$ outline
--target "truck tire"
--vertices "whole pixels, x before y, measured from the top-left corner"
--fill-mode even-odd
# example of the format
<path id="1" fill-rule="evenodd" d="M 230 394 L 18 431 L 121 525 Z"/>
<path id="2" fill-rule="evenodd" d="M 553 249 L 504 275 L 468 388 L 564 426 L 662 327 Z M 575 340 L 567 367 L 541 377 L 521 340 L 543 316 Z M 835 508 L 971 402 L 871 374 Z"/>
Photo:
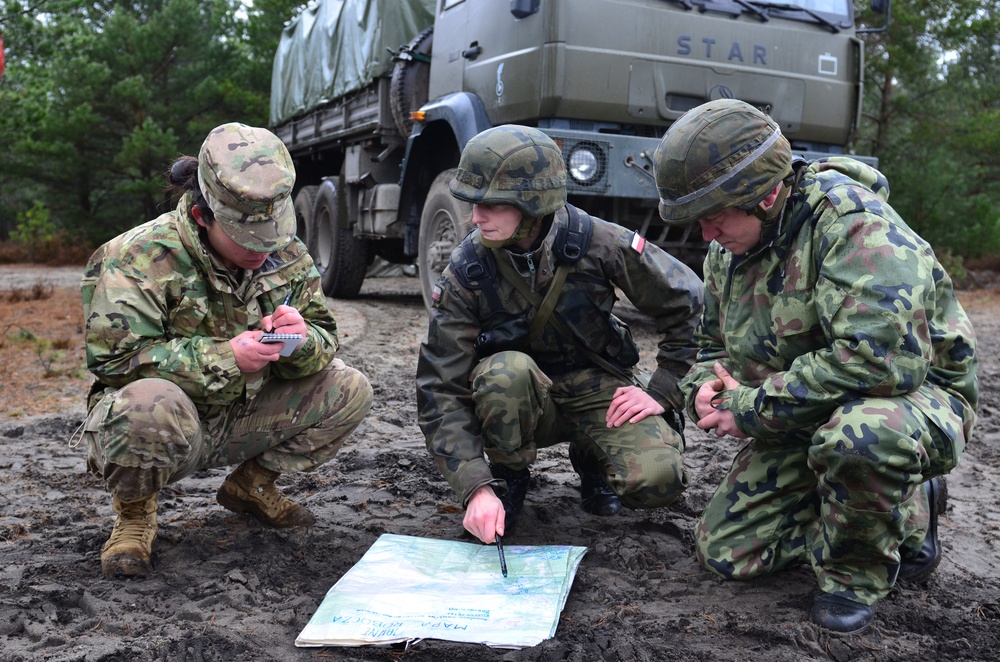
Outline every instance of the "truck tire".
<path id="1" fill-rule="evenodd" d="M 431 184 L 422 212 L 419 230 L 418 268 L 425 305 L 430 308 L 432 290 L 449 261 L 453 250 L 471 229 L 471 205 L 452 196 L 449 189 L 449 182 L 453 179 L 456 169 L 449 169 L 439 174 Z"/>
<path id="2" fill-rule="evenodd" d="M 390 107 L 395 125 L 402 136 L 408 137 L 412 131 L 413 121 L 410 114 L 428 102 L 429 92 L 430 56 L 432 51 L 433 25 L 426 28 L 401 50 L 417 57 L 397 60 L 392 71 L 390 90 Z"/>
<path id="3" fill-rule="evenodd" d="M 296 220 L 296 235 L 311 251 L 311 237 L 313 233 L 313 211 L 317 192 L 319 187 L 315 185 L 302 187 L 295 196 L 293 204 Z"/>
<path id="4" fill-rule="evenodd" d="M 321 275 L 323 291 L 328 296 L 336 298 L 353 298 L 358 295 L 367 270 L 369 249 L 367 239 L 354 237 L 350 229 L 341 227 L 341 206 L 340 193 L 334 180 L 327 180 L 320 185 L 317 192 L 312 216 L 314 221 L 310 251 Z"/>

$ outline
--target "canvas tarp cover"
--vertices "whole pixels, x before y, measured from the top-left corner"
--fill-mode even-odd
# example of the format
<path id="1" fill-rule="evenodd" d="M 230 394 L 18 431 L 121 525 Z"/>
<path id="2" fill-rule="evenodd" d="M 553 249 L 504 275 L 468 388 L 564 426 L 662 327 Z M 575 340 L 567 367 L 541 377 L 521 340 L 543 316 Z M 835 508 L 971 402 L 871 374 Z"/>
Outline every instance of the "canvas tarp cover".
<path id="1" fill-rule="evenodd" d="M 322 0 L 311 5 L 284 28 L 273 63 L 270 108 L 270 125 L 275 126 L 308 110 L 366 86 L 377 78 L 390 73 L 394 64 L 389 49 L 396 51 L 433 23 L 435 0 Z"/>

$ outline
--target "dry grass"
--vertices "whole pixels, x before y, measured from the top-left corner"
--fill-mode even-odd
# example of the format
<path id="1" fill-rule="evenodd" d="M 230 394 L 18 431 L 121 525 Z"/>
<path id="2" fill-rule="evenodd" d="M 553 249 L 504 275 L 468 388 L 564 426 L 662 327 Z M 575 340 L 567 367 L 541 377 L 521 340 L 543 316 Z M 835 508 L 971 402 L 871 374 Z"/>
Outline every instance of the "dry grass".
<path id="1" fill-rule="evenodd" d="M 90 374 L 86 372 L 82 307 L 79 290 L 75 288 L 56 288 L 46 285 L 34 285 L 0 292 L 4 312 L 0 340 L 0 419 L 61 413 L 85 408 L 86 393 L 92 380 Z"/>
<path id="2" fill-rule="evenodd" d="M 60 232 L 51 240 L 39 243 L 34 249 L 35 263 L 53 266 L 61 266 L 71 264 L 85 264 L 94 249 L 87 241 L 74 237 L 66 232 Z M 13 241 L 1 241 L 0 246 L 0 264 L 23 264 L 30 262 L 31 252 L 28 247 Z"/>

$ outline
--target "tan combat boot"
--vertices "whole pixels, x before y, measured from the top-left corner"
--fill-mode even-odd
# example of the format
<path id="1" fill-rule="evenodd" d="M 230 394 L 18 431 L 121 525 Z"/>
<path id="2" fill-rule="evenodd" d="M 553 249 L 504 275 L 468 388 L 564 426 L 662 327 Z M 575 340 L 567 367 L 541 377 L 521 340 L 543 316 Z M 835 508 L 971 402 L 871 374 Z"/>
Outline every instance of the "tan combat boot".
<path id="1" fill-rule="evenodd" d="M 117 514 L 112 534 L 102 549 L 101 562 L 104 575 L 120 574 L 128 576 L 146 573 L 151 569 L 151 557 L 152 545 L 158 531 L 157 518 L 157 495 L 155 493 L 149 496 L 129 501 L 113 496 L 113 509 Z"/>
<path id="2" fill-rule="evenodd" d="M 265 524 L 276 528 L 305 527 L 311 526 L 315 522 L 315 518 L 309 510 L 282 495 L 274 485 L 279 473 L 260 466 L 255 460 L 251 459 L 244 462 L 228 476 L 218 491 L 216 500 L 226 509 L 239 513 L 249 513 Z"/>

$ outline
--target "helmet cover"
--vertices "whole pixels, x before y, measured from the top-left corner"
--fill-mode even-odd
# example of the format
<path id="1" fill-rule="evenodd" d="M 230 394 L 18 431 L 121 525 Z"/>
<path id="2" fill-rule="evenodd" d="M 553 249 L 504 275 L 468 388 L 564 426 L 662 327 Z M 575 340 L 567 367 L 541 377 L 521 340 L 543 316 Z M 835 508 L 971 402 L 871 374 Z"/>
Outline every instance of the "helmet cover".
<path id="1" fill-rule="evenodd" d="M 778 124 L 764 113 L 746 102 L 733 99 L 723 99 L 705 103 L 687 112 L 671 125 L 661 140 L 654 154 L 655 176 L 660 199 L 659 212 L 664 221 L 673 224 L 683 224 L 698 220 L 727 208 L 753 209 L 775 186 L 791 173 L 791 149 Z"/>

